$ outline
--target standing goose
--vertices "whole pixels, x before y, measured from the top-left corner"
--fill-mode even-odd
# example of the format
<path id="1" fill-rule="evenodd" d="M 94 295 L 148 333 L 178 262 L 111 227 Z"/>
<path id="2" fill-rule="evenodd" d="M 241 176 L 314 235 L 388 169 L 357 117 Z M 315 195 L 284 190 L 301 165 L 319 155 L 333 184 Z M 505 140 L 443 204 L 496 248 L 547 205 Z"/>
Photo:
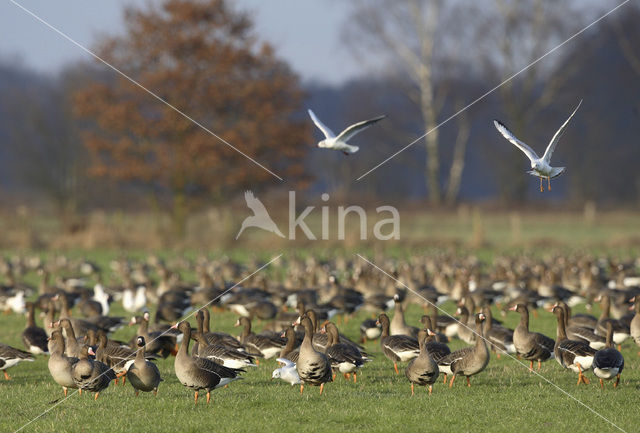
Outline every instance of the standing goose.
<path id="1" fill-rule="evenodd" d="M 126 377 L 129 381 L 135 391 L 137 397 L 140 391 L 147 392 L 152 392 L 157 395 L 158 386 L 162 379 L 158 368 L 154 363 L 145 359 L 145 342 L 144 337 L 138 336 L 136 340 L 138 348 L 135 359 L 132 364 L 130 364 L 126 373 Z"/>
<path id="2" fill-rule="evenodd" d="M 49 340 L 49 348 L 50 356 L 48 362 L 48 368 L 51 375 L 55 382 L 62 386 L 65 397 L 67 396 L 68 388 L 76 389 L 77 386 L 73 379 L 72 370 L 73 365 L 78 362 L 78 358 L 74 357 L 69 357 L 65 355 L 65 344 L 61 329 L 56 327 L 53 331 Z"/>
<path id="3" fill-rule="evenodd" d="M 188 322 L 183 321 L 174 326 L 183 333 L 183 338 L 174 362 L 174 367 L 176 375 L 179 380 L 183 385 L 192 389 L 195 391 L 195 403 L 197 406 L 199 390 L 204 389 L 207 391 L 207 403 L 210 403 L 210 392 L 215 389 L 222 387 L 233 381 L 240 379 L 238 373 L 245 370 L 240 369 L 238 370 L 225 367 L 210 360 L 205 358 L 195 357 L 190 356 L 188 352 L 189 344 L 191 337 L 191 328 Z"/>
<path id="4" fill-rule="evenodd" d="M 443 358 L 451 353 L 450 348 L 444 343 L 437 340 L 437 334 L 432 331 L 426 335 L 426 341 L 425 346 L 428 353 L 433 360 L 437 363 Z M 433 323 L 429 315 L 423 315 L 420 321 L 423 325 L 425 329 L 432 330 Z"/>
<path id="5" fill-rule="evenodd" d="M 109 342 L 107 335 L 103 330 L 97 332 L 98 342 L 98 346 L 96 352 L 96 359 L 112 368 L 117 378 L 123 377 L 123 387 L 125 384 L 126 380 L 125 376 L 130 363 L 137 356 L 135 351 L 134 351 L 128 347 L 115 344 L 108 344 Z"/>
<path id="6" fill-rule="evenodd" d="M 117 377 L 111 368 L 102 362 L 89 358 L 89 355 L 96 355 L 91 347 L 87 346 L 83 346 L 80 352 L 79 360 L 72 366 L 71 371 L 74 383 L 81 391 L 86 390 L 94 393 L 94 400 L 97 400 L 100 392 L 108 387 L 109 383 Z"/>
<path id="7" fill-rule="evenodd" d="M 475 316 L 476 329 L 477 335 L 475 346 L 460 349 L 448 355 L 439 361 L 438 366 L 440 371 L 444 373 L 453 375 L 448 387 L 452 387 L 457 374 L 466 376 L 468 386 L 470 387 L 470 376 L 477 374 L 484 370 L 489 362 L 489 351 L 483 335 L 483 323 L 486 319 L 484 314 L 480 313 Z"/>
<path id="8" fill-rule="evenodd" d="M 226 346 L 218 344 L 214 345 L 210 345 L 202 333 L 198 332 L 191 335 L 193 339 L 199 344 L 197 356 L 211 360 L 228 368 L 239 369 L 246 367 L 254 367 L 256 366 L 254 357 L 248 354 Z"/>
<path id="9" fill-rule="evenodd" d="M 6 380 L 10 380 L 10 377 L 6 371 L 6 369 L 14 366 L 20 362 L 25 361 L 34 361 L 33 355 L 31 353 L 20 350 L 4 344 L 0 342 L 0 368 L 3 372 Z"/>
<path id="10" fill-rule="evenodd" d="M 382 327 L 382 332 L 380 342 L 383 353 L 389 360 L 393 361 L 396 374 L 400 374 L 396 362 L 406 362 L 418 356 L 420 352 L 420 349 L 417 340 L 411 337 L 403 335 L 389 335 L 389 328 L 390 324 L 388 316 L 384 313 L 379 315 L 378 322 Z"/>
<path id="11" fill-rule="evenodd" d="M 390 335 L 404 335 L 409 336 L 413 338 L 417 338 L 419 330 L 417 327 L 412 326 L 408 326 L 405 321 L 404 314 L 404 306 L 400 299 L 399 295 L 394 295 L 395 309 L 394 315 L 390 323 Z"/>
<path id="12" fill-rule="evenodd" d="M 76 336 L 75 331 L 70 320 L 65 318 L 63 318 L 56 322 L 55 325 L 60 327 L 65 334 L 66 332 L 66 341 L 65 343 L 66 347 L 65 352 L 67 356 L 79 358 L 82 348 Z"/>
<path id="13" fill-rule="evenodd" d="M 331 322 L 327 322 L 323 328 L 329 337 L 329 342 L 328 347 L 325 353 L 331 364 L 332 370 L 341 372 L 347 379 L 349 374 L 353 373 L 354 383 L 357 383 L 357 370 L 363 366 L 368 359 L 363 357 L 359 350 L 352 346 L 344 343 L 339 343 L 339 334 L 337 326 Z"/>
<path id="14" fill-rule="evenodd" d="M 526 304 L 518 304 L 509 310 L 515 311 L 521 314 L 521 319 L 519 324 L 514 331 L 513 340 L 516 351 L 525 359 L 530 361 L 530 371 L 533 371 L 533 362 L 538 361 L 538 370 L 540 370 L 542 362 L 554 357 L 554 349 L 555 341 L 552 339 L 540 333 L 529 331 L 529 312 Z"/>
<path id="15" fill-rule="evenodd" d="M 591 368 L 596 350 L 590 347 L 588 343 L 581 341 L 570 340 L 567 338 L 564 320 L 564 310 L 559 306 L 553 307 L 553 312 L 557 317 L 558 322 L 557 329 L 557 337 L 554 349 L 555 357 L 559 364 L 565 368 L 570 369 L 579 374 L 577 385 L 583 382 L 589 385 L 589 381 L 583 374 L 583 370 L 587 370 Z"/>
<path id="16" fill-rule="evenodd" d="M 613 341 L 619 346 L 618 348 L 620 351 L 620 346 L 626 339 L 630 337 L 630 331 L 629 327 L 619 320 L 615 319 L 609 317 L 611 304 L 610 296 L 606 294 L 600 296 L 601 305 L 602 311 L 595 330 L 595 333 L 602 336 L 605 336 L 607 331 L 607 323 L 611 322 L 613 329 Z"/>
<path id="17" fill-rule="evenodd" d="M 295 347 L 297 339 L 296 338 L 296 333 L 293 326 L 289 326 L 284 332 L 281 336 L 285 337 L 287 341 L 285 347 L 281 350 L 280 354 L 280 358 L 284 358 L 289 360 L 295 364 L 298 360 L 299 354 L 299 349 Z"/>
<path id="18" fill-rule="evenodd" d="M 411 395 L 414 396 L 414 384 L 427 387 L 431 396 L 433 383 L 437 380 L 439 373 L 438 365 L 431 357 L 426 348 L 427 342 L 427 338 L 430 334 L 434 334 L 430 329 L 423 329 L 418 333 L 418 338 L 420 349 L 420 354 L 409 363 L 405 371 L 405 375 L 411 384 Z"/>
<path id="19" fill-rule="evenodd" d="M 314 331 L 312 323 L 308 316 L 305 315 L 300 319 L 305 331 L 305 336 L 301 345 L 298 362 L 296 364 L 296 369 L 301 381 L 300 394 L 302 395 L 305 384 L 315 386 L 320 386 L 320 395 L 322 394 L 325 383 L 332 381 L 332 376 L 331 365 L 326 355 L 314 349 L 313 345 Z"/>
<path id="20" fill-rule="evenodd" d="M 634 300 L 634 306 L 635 314 L 630 324 L 630 334 L 637 346 L 640 346 L 640 297 L 636 297 Z"/>
<path id="21" fill-rule="evenodd" d="M 468 310 L 466 306 L 459 306 L 456 311 L 456 315 L 460 315 L 460 323 L 457 329 L 458 337 L 462 340 L 468 344 L 472 345 L 476 342 L 477 336 L 473 329 L 472 316 L 471 312 Z"/>
<path id="22" fill-rule="evenodd" d="M 608 380 L 616 377 L 614 388 L 618 386 L 621 373 L 624 367 L 624 359 L 621 353 L 613 347 L 613 327 L 611 323 L 607 323 L 606 348 L 597 351 L 593 359 L 593 372 L 599 379 L 601 389 L 604 389 L 603 378 Z"/>
<path id="23" fill-rule="evenodd" d="M 22 335 L 22 340 L 25 347 L 29 352 L 35 355 L 44 354 L 48 354 L 47 342 L 48 338 L 44 329 L 37 326 L 35 322 L 35 305 L 31 302 L 26 302 L 27 316 L 27 323 Z"/>
<path id="24" fill-rule="evenodd" d="M 264 335 L 256 334 L 251 331 L 251 320 L 247 317 L 240 317 L 234 326 L 243 326 L 243 330 L 240 339 L 243 345 L 248 349 L 249 353 L 254 353 L 265 357 L 264 358 L 269 359 L 279 354 L 286 343 L 284 339 L 278 336 L 270 335 Z"/>
<path id="25" fill-rule="evenodd" d="M 483 309 L 483 313 L 486 317 L 484 328 L 484 334 L 490 346 L 491 350 L 496 353 L 497 358 L 500 358 L 501 351 L 503 353 L 511 354 L 516 353 L 515 345 L 513 343 L 513 337 L 514 331 L 502 326 L 493 324 L 491 318 L 491 310 L 489 306 L 485 306 Z"/>
<path id="26" fill-rule="evenodd" d="M 222 345 L 233 348 L 239 351 L 247 351 L 243 344 L 230 334 L 222 332 L 210 332 L 210 313 L 208 308 L 203 308 L 199 311 L 203 312 L 202 319 L 196 316 L 200 327 L 200 320 L 202 320 L 202 332 L 210 345 Z"/>
<path id="27" fill-rule="evenodd" d="M 144 312 L 143 316 L 137 316 L 131 319 L 130 325 L 138 324 L 137 335 L 144 337 L 146 343 L 145 352 L 152 354 L 160 354 L 164 359 L 174 352 L 174 338 L 171 336 L 159 331 L 149 332 L 149 320 L 150 316 L 148 312 Z"/>
<path id="28" fill-rule="evenodd" d="M 587 342 L 591 347 L 597 350 L 601 349 L 605 347 L 605 338 L 594 333 L 592 329 L 569 323 L 570 310 L 568 305 L 564 302 L 560 301 L 553 306 L 560 306 L 563 310 L 567 338 L 571 340 Z"/>
<path id="29" fill-rule="evenodd" d="M 99 327 L 93 323 L 86 320 L 71 318 L 70 311 L 69 302 L 67 298 L 64 294 L 58 294 L 51 298 L 55 301 L 60 301 L 61 305 L 60 314 L 60 319 L 67 319 L 73 328 L 75 335 L 79 337 L 83 337 L 87 333 L 88 329 L 93 329 L 97 331 Z M 69 337 L 68 333 L 66 337 Z M 66 327 L 65 330 L 66 333 Z"/>

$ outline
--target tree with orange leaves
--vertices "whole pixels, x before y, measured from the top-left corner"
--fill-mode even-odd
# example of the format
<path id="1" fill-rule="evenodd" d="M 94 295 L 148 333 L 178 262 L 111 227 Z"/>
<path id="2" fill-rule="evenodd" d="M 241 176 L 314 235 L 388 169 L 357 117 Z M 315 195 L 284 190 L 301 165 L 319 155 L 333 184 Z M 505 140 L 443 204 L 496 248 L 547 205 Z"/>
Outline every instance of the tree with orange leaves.
<path id="1" fill-rule="evenodd" d="M 165 0 L 162 4 L 144 9 L 127 8 L 125 12 L 125 35 L 103 39 L 96 52 L 100 57 L 217 135 L 213 136 L 195 123 L 120 75 L 108 80 L 96 79 L 77 92 L 74 99 L 75 111 L 87 126 L 82 139 L 92 157 L 91 174 L 147 187 L 158 197 L 170 203 L 175 228 L 180 232 L 184 229 L 186 217 L 198 200 L 219 201 L 243 189 L 260 190 L 280 182 L 269 170 L 288 182 L 304 180 L 302 163 L 309 134 L 306 119 L 296 116 L 303 98 L 297 77 L 284 62 L 278 59 L 268 44 L 259 42 L 253 33 L 248 14 L 234 10 L 226 0 Z M 235 147 L 268 169 L 262 168 L 229 145 Z"/>

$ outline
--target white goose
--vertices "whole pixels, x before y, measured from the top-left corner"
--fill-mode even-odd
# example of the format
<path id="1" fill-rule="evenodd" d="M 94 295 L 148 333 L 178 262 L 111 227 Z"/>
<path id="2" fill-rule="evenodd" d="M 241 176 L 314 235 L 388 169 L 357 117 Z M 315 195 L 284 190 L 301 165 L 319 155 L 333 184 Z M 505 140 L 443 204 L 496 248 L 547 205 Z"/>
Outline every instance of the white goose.
<path id="1" fill-rule="evenodd" d="M 566 167 L 551 167 L 550 160 L 558 142 L 569 122 L 580 106 L 583 100 L 581 100 L 570 116 L 561 126 L 554 135 L 547 147 L 543 156 L 539 157 L 533 149 L 525 143 L 517 138 L 507 127 L 498 120 L 494 120 L 494 125 L 503 136 L 522 151 L 530 160 L 532 170 L 527 173 L 540 178 L 540 191 L 543 192 L 543 179 L 546 178 L 548 182 L 548 189 L 551 190 L 550 185 L 550 179 L 561 175 L 564 171 Z"/>
<path id="2" fill-rule="evenodd" d="M 322 131 L 326 138 L 318 143 L 318 148 L 325 148 L 342 151 L 346 155 L 352 154 L 358 151 L 360 147 L 347 144 L 347 141 L 360 132 L 386 117 L 384 115 L 372 119 L 359 122 L 349 126 L 345 129 L 337 136 L 325 125 L 319 120 L 313 111 L 309 109 L 308 112 L 315 125 Z"/>

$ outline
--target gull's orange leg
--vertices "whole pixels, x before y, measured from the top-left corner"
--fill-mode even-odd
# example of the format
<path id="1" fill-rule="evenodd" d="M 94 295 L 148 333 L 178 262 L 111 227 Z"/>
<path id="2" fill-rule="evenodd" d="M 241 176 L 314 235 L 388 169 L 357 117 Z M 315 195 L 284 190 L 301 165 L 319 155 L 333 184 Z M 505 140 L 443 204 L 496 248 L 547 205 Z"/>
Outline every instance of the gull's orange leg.
<path id="1" fill-rule="evenodd" d="M 550 178 L 548 175 L 547 179 L 548 183 L 548 190 L 551 191 L 550 182 Z"/>
<path id="2" fill-rule="evenodd" d="M 543 192 L 544 191 L 543 186 L 543 181 L 542 177 L 538 178 L 540 179 L 540 192 Z"/>

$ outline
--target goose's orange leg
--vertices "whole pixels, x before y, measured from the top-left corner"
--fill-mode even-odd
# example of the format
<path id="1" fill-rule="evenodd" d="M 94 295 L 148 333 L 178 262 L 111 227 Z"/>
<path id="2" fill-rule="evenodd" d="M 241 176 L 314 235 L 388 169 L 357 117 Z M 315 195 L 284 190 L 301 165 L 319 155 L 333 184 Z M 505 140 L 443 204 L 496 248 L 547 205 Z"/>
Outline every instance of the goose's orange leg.
<path id="1" fill-rule="evenodd" d="M 432 387 L 433 389 L 432 385 L 429 385 L 428 388 L 429 395 L 433 394 L 432 393 Z"/>
<path id="2" fill-rule="evenodd" d="M 532 372 L 533 370 L 533 360 L 531 360 L 530 363 L 529 371 Z"/>
<path id="3" fill-rule="evenodd" d="M 6 380 L 10 380 L 11 379 L 7 372 L 5 371 L 7 370 L 3 370 L 4 376 Z"/>
<path id="4" fill-rule="evenodd" d="M 210 392 L 211 391 L 207 392 L 207 397 L 206 399 L 208 405 L 210 402 Z"/>
<path id="5" fill-rule="evenodd" d="M 618 388 L 617 387 L 619 384 L 620 378 L 620 374 L 617 374 L 616 378 L 616 382 L 614 384 L 614 388 Z"/>
<path id="6" fill-rule="evenodd" d="M 138 397 L 139 393 L 139 390 L 136 390 L 135 392 L 135 396 Z"/>
<path id="7" fill-rule="evenodd" d="M 81 397 L 82 393 L 82 389 L 79 389 L 78 392 L 78 393 Z"/>
<path id="8" fill-rule="evenodd" d="M 447 375 L 448 374 L 444 373 L 444 379 L 443 384 L 446 384 L 447 382 Z"/>
<path id="9" fill-rule="evenodd" d="M 354 383 L 358 382 L 357 381 L 357 374 L 355 371 L 353 374 Z"/>
<path id="10" fill-rule="evenodd" d="M 467 382 L 467 386 L 470 387 L 471 387 L 470 380 L 469 376 L 466 377 Z"/>
<path id="11" fill-rule="evenodd" d="M 398 363 L 394 362 L 394 369 L 396 374 L 399 374 L 399 370 L 398 369 L 397 364 Z"/>
<path id="12" fill-rule="evenodd" d="M 599 380 L 600 385 L 602 390 L 604 389 L 603 379 L 601 377 Z"/>
<path id="13" fill-rule="evenodd" d="M 63 387 L 64 396 L 67 397 L 68 392 L 68 388 L 67 387 Z"/>
<path id="14" fill-rule="evenodd" d="M 414 396 L 414 385 L 415 384 L 411 383 L 411 396 Z"/>
<path id="15" fill-rule="evenodd" d="M 195 405 L 197 405 L 198 399 L 198 391 L 195 391 L 195 395 L 194 399 L 195 401 Z"/>
<path id="16" fill-rule="evenodd" d="M 454 381 L 456 377 L 456 373 L 455 375 L 454 373 L 449 384 L 450 389 L 453 385 Z"/>
<path id="17" fill-rule="evenodd" d="M 541 369 L 541 362 L 542 361 L 538 360 L 538 366 L 537 370 L 540 371 Z"/>
<path id="18" fill-rule="evenodd" d="M 324 384 L 323 382 L 320 386 L 320 395 L 322 395 L 324 386 Z"/>
<path id="19" fill-rule="evenodd" d="M 300 395 L 303 395 L 303 392 L 304 386 L 305 385 L 301 384 L 300 389 Z"/>
<path id="20" fill-rule="evenodd" d="M 94 397 L 94 401 L 96 401 L 98 399 L 99 393 L 100 392 L 96 392 Z"/>

